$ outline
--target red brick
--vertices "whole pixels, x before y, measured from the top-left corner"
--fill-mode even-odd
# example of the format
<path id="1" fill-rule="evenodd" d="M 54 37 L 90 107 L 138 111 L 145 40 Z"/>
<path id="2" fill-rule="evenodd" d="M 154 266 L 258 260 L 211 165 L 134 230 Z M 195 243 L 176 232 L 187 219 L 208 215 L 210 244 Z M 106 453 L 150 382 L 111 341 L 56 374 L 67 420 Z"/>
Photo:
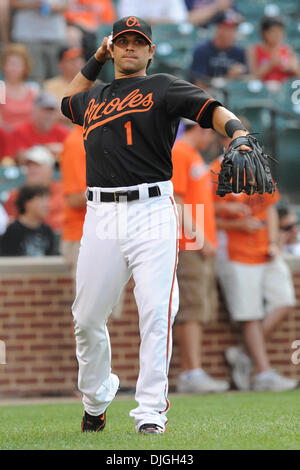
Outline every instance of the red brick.
<path id="1" fill-rule="evenodd" d="M 36 362 L 37 360 L 37 358 L 33 356 L 24 356 L 20 357 L 17 357 L 15 358 L 15 362 L 25 362 L 23 363 Z"/>
<path id="2" fill-rule="evenodd" d="M 70 285 L 68 284 L 73 284 L 73 280 L 70 278 L 60 278 L 62 279 L 57 279 L 56 282 L 56 284 L 60 284 L 59 285 L 63 284 Z"/>
<path id="3" fill-rule="evenodd" d="M 25 324 L 23 323 L 4 323 L 3 328 L 4 329 L 17 329 L 24 328 Z"/>
<path id="4" fill-rule="evenodd" d="M 37 373 L 51 373 L 54 369 L 51 367 L 33 367 L 32 370 L 32 372 Z"/>
<path id="5" fill-rule="evenodd" d="M 4 307 L 8 308 L 13 307 L 23 307 L 25 306 L 25 302 L 23 301 L 7 301 L 3 303 Z"/>
<path id="6" fill-rule="evenodd" d="M 39 329 L 45 330 L 49 328 L 50 330 L 52 327 L 52 323 L 38 322 L 32 322 L 30 325 L 31 328 L 38 328 L 36 329 L 41 328 Z"/>
<path id="7" fill-rule="evenodd" d="M 24 340 L 35 339 L 36 337 L 36 335 L 34 334 L 18 334 L 17 336 L 16 334 L 16 339 L 19 340 Z"/>
<path id="8" fill-rule="evenodd" d="M 23 283 L 23 281 L 19 279 L 6 279 L 8 280 L 3 280 L 2 279 L 1 284 L 5 286 L 18 285 L 22 285 Z"/>
<path id="9" fill-rule="evenodd" d="M 8 352 L 17 351 L 23 351 L 24 349 L 24 345 L 22 344 L 13 345 L 7 344 L 6 349 Z"/>
<path id="10" fill-rule="evenodd" d="M 32 290 L 15 290 L 13 293 L 13 295 L 20 296 L 34 296 L 36 293 L 36 291 Z"/>
<path id="11" fill-rule="evenodd" d="M 48 301 L 31 301 L 30 304 L 32 306 L 40 307 L 44 306 L 48 306 L 52 305 L 52 301 L 46 300 Z"/>
<path id="12" fill-rule="evenodd" d="M 16 383 L 21 384 L 32 384 L 37 383 L 37 378 L 32 377 L 30 378 L 20 378 L 16 380 Z"/>
<path id="13" fill-rule="evenodd" d="M 65 378 L 63 377 L 57 378 L 51 377 L 53 378 L 46 378 L 45 377 L 44 382 L 49 384 L 54 383 L 63 383 L 65 382 Z"/>
<path id="14" fill-rule="evenodd" d="M 37 279 L 31 279 L 27 282 L 29 282 L 29 284 L 34 285 L 36 284 L 37 285 L 49 284 L 49 279 L 41 279 L 35 278 Z"/>
<path id="15" fill-rule="evenodd" d="M 52 350 L 53 350 L 53 346 L 50 344 L 39 344 L 37 345 L 32 345 L 30 346 L 30 350 L 35 351 Z"/>
<path id="16" fill-rule="evenodd" d="M 63 293 L 63 291 L 62 290 L 58 290 L 52 289 L 54 290 L 42 290 L 41 293 L 43 295 L 54 295 L 52 296 L 58 295 L 62 295 Z"/>
<path id="17" fill-rule="evenodd" d="M 46 333 L 42 334 L 42 337 L 46 339 L 62 339 L 64 338 L 64 334 L 62 333 Z"/>
<path id="18" fill-rule="evenodd" d="M 10 379 L 0 379 L 0 386 L 7 385 L 10 383 Z"/>
<path id="19" fill-rule="evenodd" d="M 18 314 L 18 318 L 33 318 L 37 316 L 37 313 L 35 312 L 19 312 Z"/>

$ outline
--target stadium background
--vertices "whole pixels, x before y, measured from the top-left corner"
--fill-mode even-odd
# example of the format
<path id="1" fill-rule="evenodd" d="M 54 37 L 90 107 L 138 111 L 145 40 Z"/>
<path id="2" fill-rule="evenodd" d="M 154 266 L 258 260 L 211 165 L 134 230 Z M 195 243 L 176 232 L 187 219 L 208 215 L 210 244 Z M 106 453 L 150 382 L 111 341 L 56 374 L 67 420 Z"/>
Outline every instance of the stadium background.
<path id="1" fill-rule="evenodd" d="M 70 307 L 73 297 L 72 282 L 60 257 L 53 257 L 52 261 L 43 259 L 35 263 L 22 259 L 13 262 L 9 259 L 0 259 L 0 339 L 6 343 L 6 365 L 0 365 L 0 396 L 69 394 L 75 392 L 77 368 L 74 352 Z M 274 169 L 283 200 L 290 203 L 300 215 L 300 192 L 299 187 L 300 165 L 299 151 L 300 105 L 300 80 L 286 81 L 279 92 L 272 92 L 257 80 L 228 82 L 219 79 L 211 89 L 213 94 L 237 114 L 247 116 L 254 132 L 259 132 L 259 138 L 266 150 L 279 158 L 279 163 Z M 166 72 L 190 80 L 189 67 L 196 42 L 213 36 L 213 28 L 196 28 L 188 22 L 177 25 L 165 24 L 153 26 L 153 40 L 157 47 L 155 59 L 149 73 Z M 113 351 L 113 367 L 120 376 L 122 385 L 130 388 L 134 386 L 138 370 L 138 346 L 137 313 L 130 283 L 127 287 L 122 317 L 111 319 L 110 331 Z M 245 18 L 238 28 L 238 44 L 247 47 L 259 40 L 259 20 L 265 14 L 279 13 L 285 17 L 287 28 L 287 41 L 300 55 L 300 8 L 298 0 L 273 1 L 255 0 L 237 0 L 236 4 Z M 229 372 L 223 358 L 224 348 L 234 343 L 239 333 L 231 328 L 226 311 L 220 298 L 220 309 L 218 322 L 206 328 L 203 346 L 203 364 L 207 371 L 217 377 L 228 379 Z M 273 364 L 283 373 L 292 377 L 300 378 L 300 368 L 290 362 L 291 344 L 296 337 L 300 337 L 300 310 L 298 306 L 283 324 L 268 347 Z M 4 202 L 10 188 L 21 186 L 25 178 L 18 167 L 0 165 L 0 200 Z M 300 260 L 292 258 L 290 262 L 292 266 L 298 301 L 300 296 Z M 170 384 L 171 390 L 179 367 L 175 341 L 170 373 Z M 108 82 L 112 77 L 112 64 L 107 64 L 99 78 Z M 111 31 L 111 24 L 99 28 L 97 32 L 98 42 Z M 59 167 L 54 178 L 60 179 Z"/>

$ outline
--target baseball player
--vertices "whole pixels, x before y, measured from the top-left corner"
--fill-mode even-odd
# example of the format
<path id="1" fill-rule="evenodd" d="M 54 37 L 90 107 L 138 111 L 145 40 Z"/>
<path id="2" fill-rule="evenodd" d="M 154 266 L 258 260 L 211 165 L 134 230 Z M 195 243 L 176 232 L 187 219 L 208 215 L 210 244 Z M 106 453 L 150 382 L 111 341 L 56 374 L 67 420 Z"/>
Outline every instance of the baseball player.
<path id="1" fill-rule="evenodd" d="M 105 36 L 100 47 L 70 84 L 62 103 L 62 112 L 75 123 L 83 126 L 83 137 L 86 154 L 87 208 L 77 267 L 76 284 L 76 297 L 72 307 L 75 327 L 76 350 L 79 367 L 78 386 L 83 395 L 84 414 L 82 422 L 82 431 L 100 431 L 105 428 L 106 410 L 118 390 L 119 378 L 111 372 L 111 355 L 109 335 L 106 324 L 124 286 L 132 274 L 135 282 L 134 292 L 139 314 L 140 342 L 140 369 L 135 396 L 138 406 L 130 412 L 138 432 L 144 434 L 159 434 L 164 432 L 167 421 L 166 413 L 169 407 L 168 394 L 168 371 L 172 348 L 172 327 L 179 301 L 176 273 L 178 250 L 178 228 L 176 207 L 173 196 L 171 151 L 181 116 L 197 122 L 201 127 L 212 128 L 224 136 L 243 138 L 243 154 L 250 151 L 246 138 L 247 131 L 237 117 L 199 88 L 173 76 L 165 74 L 147 75 L 146 71 L 155 53 L 151 28 L 145 21 L 136 17 L 125 17 L 114 23 L 111 41 Z M 111 58 L 114 63 L 115 79 L 110 83 L 94 84 L 104 63 Z"/>

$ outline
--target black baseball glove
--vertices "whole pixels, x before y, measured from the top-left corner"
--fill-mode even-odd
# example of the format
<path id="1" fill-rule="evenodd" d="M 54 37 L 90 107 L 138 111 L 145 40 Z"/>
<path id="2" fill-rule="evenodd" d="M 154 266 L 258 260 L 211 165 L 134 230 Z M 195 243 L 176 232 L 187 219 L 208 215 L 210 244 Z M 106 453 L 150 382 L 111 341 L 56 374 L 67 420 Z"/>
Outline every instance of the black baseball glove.
<path id="1" fill-rule="evenodd" d="M 222 197 L 229 193 L 237 193 L 244 192 L 249 195 L 253 195 L 256 192 L 260 194 L 268 193 L 272 194 L 275 190 L 269 165 L 268 159 L 276 160 L 265 154 L 257 139 L 251 134 L 239 137 L 231 141 L 229 147 L 224 156 L 221 167 L 221 171 L 218 175 L 218 186 L 216 194 Z M 247 145 L 252 151 L 237 150 L 242 145 Z"/>

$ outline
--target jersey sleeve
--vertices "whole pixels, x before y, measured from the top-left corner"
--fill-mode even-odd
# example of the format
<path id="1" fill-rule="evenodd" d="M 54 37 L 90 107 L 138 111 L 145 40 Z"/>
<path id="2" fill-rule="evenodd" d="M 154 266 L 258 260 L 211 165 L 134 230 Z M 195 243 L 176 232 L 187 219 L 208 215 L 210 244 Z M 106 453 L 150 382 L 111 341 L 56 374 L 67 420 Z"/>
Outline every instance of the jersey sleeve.
<path id="1" fill-rule="evenodd" d="M 196 122 L 203 128 L 213 128 L 212 122 L 213 112 L 217 106 L 222 106 L 222 104 L 213 98 L 200 88 L 186 81 L 179 79 L 175 79 L 170 85 L 167 90 L 165 97 L 166 101 L 167 113 L 173 117 L 183 117 Z"/>
<path id="2" fill-rule="evenodd" d="M 84 121 L 84 116 L 87 105 L 88 99 L 88 93 L 87 91 L 81 92 L 74 95 L 70 97 L 65 97 L 62 101 L 61 108 L 62 114 L 68 118 L 74 123 L 82 126 Z"/>

